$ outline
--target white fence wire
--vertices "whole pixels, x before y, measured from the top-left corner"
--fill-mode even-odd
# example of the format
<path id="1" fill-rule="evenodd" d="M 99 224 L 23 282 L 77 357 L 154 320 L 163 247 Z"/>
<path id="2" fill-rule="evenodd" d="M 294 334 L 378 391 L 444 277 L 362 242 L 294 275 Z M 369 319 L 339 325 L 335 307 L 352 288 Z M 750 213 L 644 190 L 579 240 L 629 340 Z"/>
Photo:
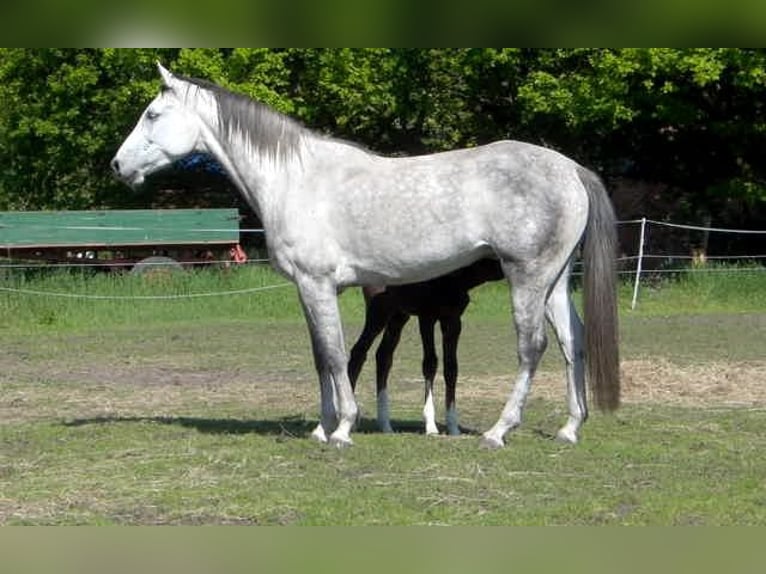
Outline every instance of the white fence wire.
<path id="1" fill-rule="evenodd" d="M 636 255 L 625 255 L 618 258 L 618 263 L 635 262 L 635 268 L 631 270 L 622 270 L 621 273 L 634 275 L 631 305 L 632 310 L 636 309 L 642 276 L 646 274 L 646 262 L 653 261 L 667 262 L 678 261 L 692 261 L 692 265 L 652 268 L 651 274 L 687 272 L 725 272 L 748 271 L 766 271 L 766 267 L 758 265 L 743 268 L 731 267 L 718 267 L 707 265 L 707 262 L 729 262 L 738 263 L 744 261 L 754 263 L 766 260 L 766 254 L 760 253 L 718 256 L 711 256 L 706 253 L 710 233 L 718 234 L 761 235 L 766 236 L 766 230 L 737 229 L 681 224 L 653 220 L 644 218 L 617 222 L 619 226 L 640 225 Z M 689 247 L 689 242 L 686 241 L 687 253 L 653 253 L 647 252 L 650 230 L 652 226 L 656 227 L 702 233 L 702 239 L 691 243 L 698 245 L 694 253 Z M 683 242 L 676 242 L 677 248 L 680 249 Z"/>
<path id="2" fill-rule="evenodd" d="M 620 275 L 633 277 L 633 290 L 630 309 L 636 309 L 642 279 L 649 275 L 688 272 L 713 272 L 766 271 L 766 267 L 759 263 L 766 260 L 766 253 L 718 255 L 707 255 L 706 248 L 710 234 L 737 234 L 747 236 L 766 236 L 766 230 L 736 229 L 672 223 L 643 218 L 638 219 L 618 221 L 621 232 L 631 226 L 639 226 L 634 254 L 623 253 L 617 260 Z M 696 241 L 664 240 L 665 245 L 670 244 L 677 250 L 687 248 L 685 253 L 671 253 L 666 246 L 661 245 L 659 253 L 651 252 L 652 244 L 649 237 L 657 234 L 651 228 L 662 228 L 702 234 L 702 239 Z M 107 260 L 74 263 L 68 262 L 40 263 L 18 262 L 8 259 L 0 264 L 1 269 L 18 269 L 44 267 L 74 268 L 124 266 L 124 263 L 111 263 Z M 707 265 L 707 262 L 728 262 L 737 263 L 743 261 L 755 264 L 747 267 L 719 266 Z M 100 231 L 134 231 L 138 228 L 101 227 L 93 229 Z M 257 228 L 244 228 L 238 230 L 240 234 L 262 234 L 265 230 Z M 264 264 L 270 260 L 261 258 L 248 259 L 249 264 Z M 690 244 L 703 245 L 695 254 L 689 248 Z M 198 233 L 222 231 L 217 229 L 195 229 Z M 0 290 L 22 292 L 23 290 L 4 287 Z M 672 263 L 677 261 L 686 262 L 682 267 Z M 26 294 L 45 294 L 26 290 Z M 625 241 L 623 237 L 622 247 L 626 249 Z M 59 293 L 51 295 L 67 296 Z M 145 298 L 164 298 L 161 296 Z"/>

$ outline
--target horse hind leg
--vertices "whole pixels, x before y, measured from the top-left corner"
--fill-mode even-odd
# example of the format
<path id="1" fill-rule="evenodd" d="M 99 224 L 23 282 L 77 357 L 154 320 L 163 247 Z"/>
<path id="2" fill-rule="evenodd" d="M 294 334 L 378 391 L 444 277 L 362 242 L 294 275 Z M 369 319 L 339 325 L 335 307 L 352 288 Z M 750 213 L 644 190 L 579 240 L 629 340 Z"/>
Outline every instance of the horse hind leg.
<path id="1" fill-rule="evenodd" d="M 560 276 L 551 293 L 546 304 L 546 315 L 556 334 L 566 365 L 567 399 L 569 414 L 567 422 L 557 433 L 557 439 L 574 444 L 578 441 L 578 431 L 588 416 L 585 382 L 585 376 L 583 342 L 583 325 L 569 294 L 568 283 L 569 275 L 568 270 Z"/>
<path id="2" fill-rule="evenodd" d="M 510 263 L 503 263 L 504 270 L 512 285 L 512 303 L 517 337 L 519 368 L 513 388 L 499 419 L 494 426 L 483 434 L 482 445 L 489 448 L 498 448 L 504 446 L 504 436 L 510 430 L 520 425 L 524 405 L 536 370 L 547 345 L 547 340 L 544 321 L 546 297 L 552 282 L 538 275 L 530 275 L 520 271 Z"/>
<path id="3" fill-rule="evenodd" d="M 423 414 L 425 425 L 425 431 L 427 435 L 438 435 L 439 433 L 435 418 L 435 406 L 433 394 L 433 385 L 438 365 L 438 359 L 435 348 L 434 331 L 436 319 L 435 318 L 419 316 L 419 327 L 421 339 L 423 355 L 422 362 L 422 374 L 424 379 L 425 391 Z"/>

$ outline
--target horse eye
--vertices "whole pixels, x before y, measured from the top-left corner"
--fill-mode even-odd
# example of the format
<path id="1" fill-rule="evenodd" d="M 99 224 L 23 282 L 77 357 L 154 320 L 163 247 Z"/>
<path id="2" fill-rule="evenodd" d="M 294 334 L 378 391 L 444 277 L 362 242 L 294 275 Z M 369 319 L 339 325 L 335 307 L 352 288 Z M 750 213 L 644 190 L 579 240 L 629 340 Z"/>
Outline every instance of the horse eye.
<path id="1" fill-rule="evenodd" d="M 151 121 L 155 120 L 159 116 L 158 112 L 152 110 L 148 110 L 145 117 Z"/>

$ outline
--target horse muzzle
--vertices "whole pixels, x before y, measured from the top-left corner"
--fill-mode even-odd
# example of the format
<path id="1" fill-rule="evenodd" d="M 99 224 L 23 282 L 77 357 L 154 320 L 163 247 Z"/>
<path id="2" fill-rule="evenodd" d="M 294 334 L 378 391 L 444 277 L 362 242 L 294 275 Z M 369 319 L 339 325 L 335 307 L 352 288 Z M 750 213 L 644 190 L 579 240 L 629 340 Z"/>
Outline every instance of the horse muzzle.
<path id="1" fill-rule="evenodd" d="M 142 173 L 136 171 L 130 172 L 126 172 L 124 168 L 120 163 L 116 156 L 109 162 L 113 172 L 117 179 L 132 187 L 136 187 L 142 184 L 144 180 L 144 177 Z"/>

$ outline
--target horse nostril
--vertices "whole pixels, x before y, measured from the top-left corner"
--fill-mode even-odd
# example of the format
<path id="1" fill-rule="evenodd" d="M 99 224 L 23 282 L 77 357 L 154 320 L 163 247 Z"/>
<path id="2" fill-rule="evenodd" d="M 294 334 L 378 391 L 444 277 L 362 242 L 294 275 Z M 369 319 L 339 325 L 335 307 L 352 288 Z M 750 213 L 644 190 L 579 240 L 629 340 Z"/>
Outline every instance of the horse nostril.
<path id="1" fill-rule="evenodd" d="M 111 161 L 111 166 L 114 172 L 119 175 L 120 171 L 120 168 L 118 160 L 116 158 Z"/>

